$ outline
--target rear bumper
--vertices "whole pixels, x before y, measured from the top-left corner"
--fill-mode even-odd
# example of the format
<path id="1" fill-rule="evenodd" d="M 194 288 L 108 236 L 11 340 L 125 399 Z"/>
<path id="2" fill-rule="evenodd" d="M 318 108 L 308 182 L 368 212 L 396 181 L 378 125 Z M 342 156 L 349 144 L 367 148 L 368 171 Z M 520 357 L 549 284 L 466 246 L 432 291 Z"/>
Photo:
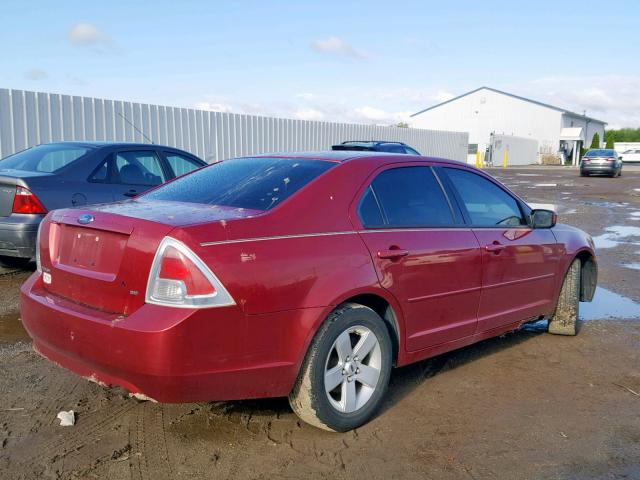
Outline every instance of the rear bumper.
<path id="1" fill-rule="evenodd" d="M 586 165 L 582 165 L 580 168 L 581 173 L 587 173 L 612 174 L 617 171 L 617 167 L 613 163 L 612 165 L 606 164 L 588 164 Z"/>
<path id="2" fill-rule="evenodd" d="M 128 317 L 101 312 L 52 295 L 44 290 L 40 274 L 36 271 L 22 287 L 20 302 L 22 321 L 33 341 L 35 349 L 46 358 L 88 379 L 110 385 L 118 385 L 136 394 L 142 394 L 160 402 L 187 402 L 283 396 L 288 394 L 295 380 L 303 346 L 296 343 L 296 334 L 276 326 L 283 324 L 266 316 L 254 316 L 250 321 L 238 307 L 197 310 L 170 308 L 146 304 Z M 266 343 L 247 336 L 251 323 L 264 331 Z M 272 344 L 272 349 L 256 348 L 260 344 Z"/>
<path id="3" fill-rule="evenodd" d="M 14 214 L 8 217 L 0 217 L 0 255 L 5 256 L 28 258 L 35 258 L 36 239 L 38 227 L 45 215 L 18 215 Z"/>

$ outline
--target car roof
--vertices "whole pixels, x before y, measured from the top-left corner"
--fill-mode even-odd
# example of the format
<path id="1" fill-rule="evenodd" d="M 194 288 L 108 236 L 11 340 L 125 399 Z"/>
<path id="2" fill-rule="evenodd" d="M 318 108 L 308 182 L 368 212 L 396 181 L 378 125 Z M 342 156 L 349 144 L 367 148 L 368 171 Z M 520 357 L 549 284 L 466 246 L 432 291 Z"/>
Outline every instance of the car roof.
<path id="1" fill-rule="evenodd" d="M 163 145 L 146 143 L 130 142 L 120 142 L 98 141 L 61 141 L 57 142 L 50 142 L 45 144 L 50 145 L 66 145 L 88 147 L 94 148 L 115 147 L 124 147 L 147 148 L 165 148 L 180 151 L 184 151 L 184 150 L 174 147 Z"/>
<path id="2" fill-rule="evenodd" d="M 394 144 L 406 146 L 406 144 L 402 142 L 395 141 L 375 140 L 367 140 L 363 141 L 357 140 L 352 141 L 345 141 L 340 145 L 361 146 L 375 146 L 383 144 Z"/>
<path id="3" fill-rule="evenodd" d="M 366 159 L 394 159 L 399 162 L 418 161 L 426 161 L 446 164 L 467 165 L 465 162 L 435 157 L 371 151 L 364 151 L 342 150 L 332 151 L 319 151 L 289 152 L 255 155 L 248 155 L 245 157 L 255 157 L 286 158 L 308 160 L 322 160 L 343 163 L 343 162 Z"/>

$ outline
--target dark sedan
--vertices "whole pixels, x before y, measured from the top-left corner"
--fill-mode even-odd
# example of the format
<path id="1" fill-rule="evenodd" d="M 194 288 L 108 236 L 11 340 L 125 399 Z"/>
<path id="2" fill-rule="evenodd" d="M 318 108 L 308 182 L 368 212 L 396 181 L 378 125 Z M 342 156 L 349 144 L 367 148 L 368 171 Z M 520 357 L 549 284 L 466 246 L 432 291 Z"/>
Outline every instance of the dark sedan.
<path id="1" fill-rule="evenodd" d="M 622 161 L 615 150 L 611 149 L 591 149 L 581 158 L 580 169 L 581 176 L 587 176 L 593 174 L 604 174 L 612 177 L 621 176 L 622 172 Z"/>
<path id="2" fill-rule="evenodd" d="M 420 155 L 420 153 L 406 144 L 401 142 L 385 141 L 346 141 L 340 144 L 331 146 L 333 151 L 359 151 L 382 152 L 401 154 Z"/>
<path id="3" fill-rule="evenodd" d="M 35 249 L 37 230 L 41 220 L 48 211 L 61 208 L 111 202 L 132 197 L 176 177 L 206 165 L 204 161 L 182 150 L 164 146 L 144 144 L 95 142 L 61 142 L 35 146 L 0 160 L 0 264 L 7 266 L 20 266 L 29 262 L 35 255 Z"/>

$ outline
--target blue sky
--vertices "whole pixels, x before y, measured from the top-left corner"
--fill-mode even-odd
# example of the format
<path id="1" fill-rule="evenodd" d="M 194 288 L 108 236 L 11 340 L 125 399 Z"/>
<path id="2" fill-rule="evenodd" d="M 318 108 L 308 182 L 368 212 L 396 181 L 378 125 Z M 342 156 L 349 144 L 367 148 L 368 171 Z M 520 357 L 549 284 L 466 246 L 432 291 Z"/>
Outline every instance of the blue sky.
<path id="1" fill-rule="evenodd" d="M 406 1 L 402 2 L 356 1 L 201 1 L 108 2 L 68 1 L 60 2 L 4 0 L 2 7 L 2 28 L 0 32 L 0 87 L 43 91 L 289 117 L 387 124 L 452 96 L 485 85 L 590 114 L 615 126 L 640 126 L 640 2 L 510 1 Z"/>

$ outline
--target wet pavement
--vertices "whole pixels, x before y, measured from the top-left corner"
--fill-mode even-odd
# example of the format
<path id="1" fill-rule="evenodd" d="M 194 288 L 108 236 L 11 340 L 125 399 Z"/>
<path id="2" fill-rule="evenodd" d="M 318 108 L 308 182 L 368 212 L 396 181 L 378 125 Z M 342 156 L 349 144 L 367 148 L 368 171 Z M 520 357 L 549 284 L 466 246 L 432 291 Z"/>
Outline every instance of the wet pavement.
<path id="1" fill-rule="evenodd" d="M 26 331 L 23 326 L 18 313 L 5 315 L 0 315 L 0 344 L 10 344 L 22 341 L 29 341 L 30 339 Z"/>
<path id="2" fill-rule="evenodd" d="M 47 362 L 33 352 L 17 315 L 18 287 L 31 273 L 0 270 L 0 475 L 1 479 L 78 479 L 83 478 L 136 479 L 213 478 L 235 479 L 314 478 L 360 479 L 640 479 L 640 271 L 640 221 L 640 171 L 625 170 L 623 178 L 582 178 L 575 170 L 555 168 L 514 168 L 489 170 L 530 202 L 555 205 L 562 222 L 580 227 L 593 235 L 599 245 L 599 285 L 593 303 L 580 305 L 581 322 L 577 337 L 548 336 L 544 322 L 394 371 L 386 401 L 377 419 L 346 435 L 323 432 L 300 422 L 283 399 L 168 405 L 137 401 L 120 390 L 100 387 Z M 75 427 L 59 427 L 55 418 L 59 410 L 75 410 L 78 419 Z"/>

